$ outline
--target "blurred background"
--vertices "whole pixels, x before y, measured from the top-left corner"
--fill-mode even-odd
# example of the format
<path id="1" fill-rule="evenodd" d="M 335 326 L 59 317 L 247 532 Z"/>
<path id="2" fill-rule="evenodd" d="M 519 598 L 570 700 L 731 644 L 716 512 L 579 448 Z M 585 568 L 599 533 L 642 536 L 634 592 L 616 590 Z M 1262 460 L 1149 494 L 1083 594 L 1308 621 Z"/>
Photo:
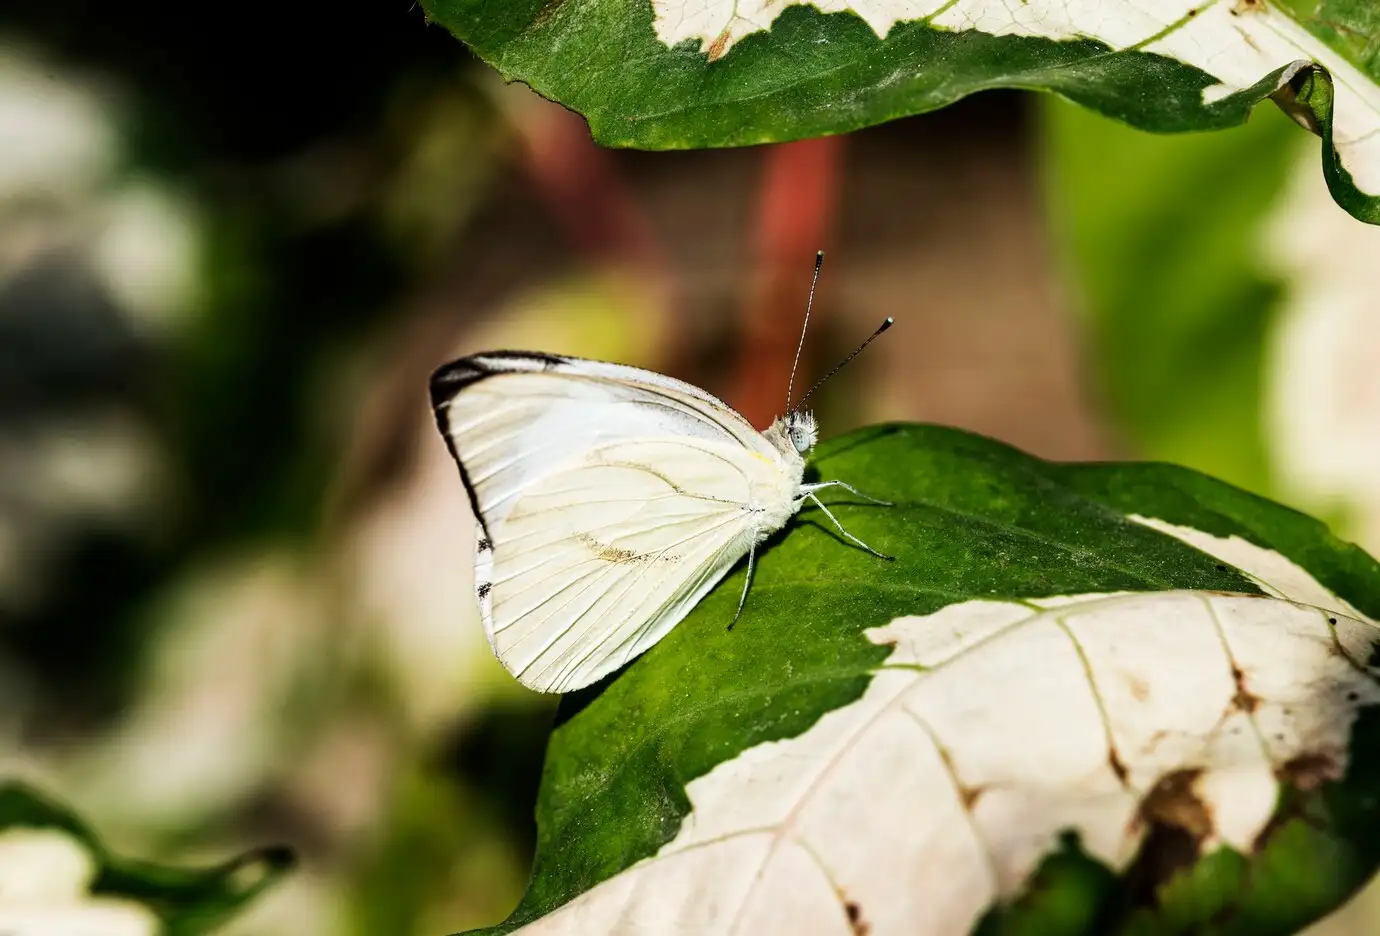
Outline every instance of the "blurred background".
<path id="1" fill-rule="evenodd" d="M 1266 106 L 1243 129 L 1209 136 L 1148 137 L 1049 99 L 1003 92 L 843 138 L 751 150 L 656 154 L 597 150 L 578 118 L 498 79 L 413 6 L 379 3 L 324 14 L 255 0 L 216 8 L 213 21 L 169 5 L 9 0 L 0 9 L 0 754 L 5 775 L 24 776 L 70 802 L 123 852 L 193 864 L 261 843 L 287 842 L 302 854 L 302 869 L 228 931 L 243 936 L 436 936 L 501 920 L 521 894 L 534 843 L 531 809 L 553 702 L 523 691 L 489 656 L 471 598 L 471 523 L 463 490 L 430 418 L 425 387 L 431 367 L 465 352 L 515 346 L 612 359 L 671 373 L 716 391 L 761 426 L 781 409 L 815 249 L 828 249 L 804 369 L 816 375 L 890 314 L 898 326 L 818 396 L 825 437 L 880 419 L 928 420 L 964 426 L 1054 459 L 1147 458 L 1179 461 L 1327 518 L 1341 534 L 1380 551 L 1380 329 L 1380 232 L 1352 220 L 1327 198 L 1315 140 Z M 1380 899 L 1368 896 L 1316 931 L 1331 936 L 1375 932 Z"/>

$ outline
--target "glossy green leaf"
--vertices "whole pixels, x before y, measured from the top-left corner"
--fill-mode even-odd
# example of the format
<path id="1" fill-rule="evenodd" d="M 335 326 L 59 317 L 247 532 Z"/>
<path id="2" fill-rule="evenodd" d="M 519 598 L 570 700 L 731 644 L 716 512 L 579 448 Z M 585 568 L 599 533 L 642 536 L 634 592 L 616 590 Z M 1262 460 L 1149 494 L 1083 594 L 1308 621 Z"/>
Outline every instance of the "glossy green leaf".
<path id="1" fill-rule="evenodd" d="M 427 12 L 502 73 L 583 114 L 601 144 L 659 149 L 754 144 L 843 132 L 938 108 L 985 88 L 1012 87 L 1050 91 L 1132 125 L 1159 132 L 1218 129 L 1240 123 L 1258 102 L 1270 96 L 1325 138 L 1323 170 L 1335 198 L 1358 218 L 1380 223 L 1380 24 L 1368 0 L 1173 0 L 1033 0 L 1013 6 L 1000 0 L 861 0 L 817 3 L 711 0 L 520 0 L 426 0 Z"/>
<path id="2" fill-rule="evenodd" d="M 1380 764 L 1379 686 L 1370 655 L 1380 639 L 1380 565 L 1309 518 L 1188 470 L 1157 464 L 1059 465 L 953 429 L 895 424 L 860 431 L 821 446 L 810 469 L 896 503 L 887 508 L 836 497 L 830 505 L 849 530 L 897 559 L 885 563 L 841 541 L 815 511 L 804 509 L 761 557 L 743 618 L 729 630 L 744 571 L 738 569 L 657 646 L 605 683 L 565 698 L 550 744 L 537 809 L 539 840 L 535 872 L 525 899 L 498 933 L 669 932 L 769 932 L 1038 933 L 1288 933 L 1348 898 L 1380 861 L 1380 802 L 1371 793 Z"/>
<path id="3" fill-rule="evenodd" d="M 0 786 L 0 932 L 21 936 L 42 936 L 54 932 L 89 934 L 93 936 L 132 936 L 146 933 L 161 936 L 199 936 L 213 931 L 275 882 L 293 862 L 290 854 L 280 848 L 255 851 L 216 867 L 197 871 L 173 869 L 112 856 L 79 818 L 20 783 Z"/>

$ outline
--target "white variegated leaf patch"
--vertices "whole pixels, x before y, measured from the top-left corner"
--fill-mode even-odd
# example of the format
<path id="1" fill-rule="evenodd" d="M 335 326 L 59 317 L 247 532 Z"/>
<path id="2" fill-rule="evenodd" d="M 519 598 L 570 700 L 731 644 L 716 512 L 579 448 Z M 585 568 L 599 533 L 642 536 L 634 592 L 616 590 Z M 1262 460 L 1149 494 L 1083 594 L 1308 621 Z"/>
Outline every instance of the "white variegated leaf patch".
<path id="1" fill-rule="evenodd" d="M 1072 833 L 1085 853 L 1118 874 L 1133 868 L 1154 832 L 1170 827 L 1202 856 L 1226 848 L 1250 855 L 1269 832 L 1284 784 L 1306 790 L 1343 777 L 1348 769 L 1350 732 L 1360 708 L 1380 702 L 1380 686 L 1369 662 L 1378 626 L 1279 554 L 1248 543 L 1146 518 L 1135 518 L 1236 566 L 1262 584 L 1265 596 L 1191 591 L 1073 595 L 1030 601 L 968 600 L 924 616 L 904 616 L 867 632 L 870 640 L 893 648 L 859 699 L 827 713 L 800 735 L 751 747 L 685 786 L 691 807 L 676 836 L 657 852 L 524 929 L 522 933 L 871 934 L 965 935 L 993 906 L 1021 895 L 1039 865 Z"/>
<path id="2" fill-rule="evenodd" d="M 1276 70 L 1285 68 L 1282 87 L 1299 67 L 1316 61 L 1332 74 L 1335 84 L 1334 141 L 1340 158 L 1360 190 L 1372 196 L 1380 195 L 1380 85 L 1273 3 L 1258 0 L 978 0 L 652 0 L 656 35 L 668 48 L 686 40 L 699 40 L 701 51 L 712 61 L 722 59 L 746 36 L 768 30 L 788 7 L 806 4 L 824 13 L 855 13 L 882 40 L 897 24 L 921 22 L 934 29 L 955 33 L 973 31 L 991 35 L 1066 40 L 1092 39 L 1106 44 L 1112 51 L 1154 53 L 1203 71 L 1218 81 L 1204 90 L 1204 105 L 1251 87 Z"/>
<path id="3" fill-rule="evenodd" d="M 153 936 L 160 931 L 160 924 L 150 909 L 132 901 L 92 895 L 89 891 L 98 871 L 94 855 L 72 836 L 54 828 L 34 829 L 16 827 L 0 833 L 0 932 L 8 936 Z"/>

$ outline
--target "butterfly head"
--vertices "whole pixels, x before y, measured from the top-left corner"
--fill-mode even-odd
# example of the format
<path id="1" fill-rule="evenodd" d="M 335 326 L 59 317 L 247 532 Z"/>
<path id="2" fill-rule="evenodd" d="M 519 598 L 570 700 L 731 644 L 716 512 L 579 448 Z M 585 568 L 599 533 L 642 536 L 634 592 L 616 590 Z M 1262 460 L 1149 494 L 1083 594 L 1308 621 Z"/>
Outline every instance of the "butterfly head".
<path id="1" fill-rule="evenodd" d="M 818 438 L 818 431 L 817 424 L 812 412 L 808 411 L 792 410 L 785 417 L 785 433 L 796 452 L 803 456 L 813 448 Z"/>

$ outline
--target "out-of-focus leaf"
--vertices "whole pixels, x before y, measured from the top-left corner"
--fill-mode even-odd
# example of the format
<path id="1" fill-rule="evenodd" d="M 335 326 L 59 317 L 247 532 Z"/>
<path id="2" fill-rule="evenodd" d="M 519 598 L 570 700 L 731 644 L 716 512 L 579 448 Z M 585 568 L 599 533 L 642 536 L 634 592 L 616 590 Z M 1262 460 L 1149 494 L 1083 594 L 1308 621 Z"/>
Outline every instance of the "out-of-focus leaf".
<path id="1" fill-rule="evenodd" d="M 1380 230 L 1357 226 L 1331 202 L 1325 189 L 1301 158 L 1295 166 L 1285 192 L 1272 208 L 1261 233 L 1262 260 L 1284 283 L 1265 356 L 1263 418 L 1278 497 L 1340 518 L 1347 534 L 1372 550 L 1380 549 L 1380 417 L 1380 296 L 1375 289 L 1380 265 Z"/>
<path id="2" fill-rule="evenodd" d="M 0 930 L 12 936 L 51 936 L 55 933 L 78 933 L 84 936 L 199 936 L 213 930 L 244 907 L 283 874 L 291 864 L 291 854 L 279 848 L 255 851 L 208 871 L 185 871 L 125 860 L 109 853 L 79 818 L 22 785 L 13 783 L 0 787 Z"/>
<path id="3" fill-rule="evenodd" d="M 1185 464 L 1263 494 L 1271 482 L 1259 417 L 1264 349 L 1281 286 L 1262 263 L 1262 226 L 1299 154 L 1298 139 L 1283 118 L 1265 110 L 1244 127 L 1223 133 L 1155 137 L 1053 100 L 1044 111 L 1050 206 L 1075 304 L 1086 318 L 1091 365 L 1115 425 L 1138 456 Z"/>
<path id="4" fill-rule="evenodd" d="M 1050 207 L 1073 303 L 1086 318 L 1090 361 L 1111 419 L 1134 455 L 1189 465 L 1261 493 L 1323 513 L 1367 546 L 1380 545 L 1380 482 L 1374 469 L 1380 450 L 1374 415 L 1380 405 L 1380 320 L 1374 287 L 1380 237 L 1338 209 L 1310 165 L 1312 156 L 1278 117 L 1265 113 L 1242 129 L 1211 135 L 1152 137 L 1054 101 L 1044 112 Z"/>

